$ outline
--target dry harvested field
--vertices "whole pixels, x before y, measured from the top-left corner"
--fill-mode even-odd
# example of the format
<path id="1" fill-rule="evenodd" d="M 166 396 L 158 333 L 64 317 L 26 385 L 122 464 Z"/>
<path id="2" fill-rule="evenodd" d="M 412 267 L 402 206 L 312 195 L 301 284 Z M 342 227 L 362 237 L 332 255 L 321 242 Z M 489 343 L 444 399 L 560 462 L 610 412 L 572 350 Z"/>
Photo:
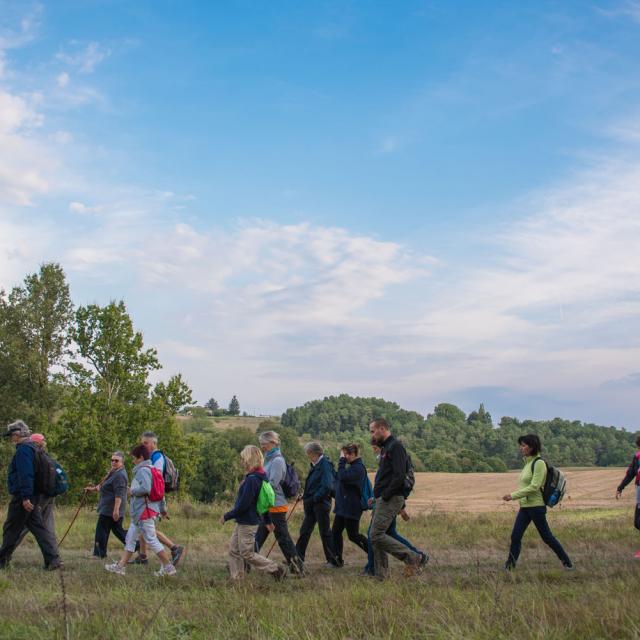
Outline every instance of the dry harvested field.
<path id="1" fill-rule="evenodd" d="M 501 501 L 502 496 L 516 489 L 519 471 L 503 473 L 416 473 L 416 487 L 409 500 L 409 504 L 413 513 L 423 513 L 435 510 L 449 512 L 463 511 L 476 513 L 515 510 L 518 506 Z M 567 474 L 568 490 L 560 509 L 578 509 L 604 507 L 608 508 L 623 507 L 627 509 L 635 503 L 635 492 L 632 486 L 625 491 L 620 501 L 615 501 L 615 490 L 625 472 L 624 468 L 568 468 L 562 470 Z"/>

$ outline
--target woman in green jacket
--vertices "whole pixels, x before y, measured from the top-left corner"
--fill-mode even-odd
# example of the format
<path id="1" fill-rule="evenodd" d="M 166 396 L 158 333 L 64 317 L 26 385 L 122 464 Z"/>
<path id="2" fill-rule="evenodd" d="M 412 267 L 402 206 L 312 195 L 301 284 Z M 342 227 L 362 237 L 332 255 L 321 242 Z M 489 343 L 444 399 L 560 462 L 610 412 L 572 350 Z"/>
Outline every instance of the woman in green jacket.
<path id="1" fill-rule="evenodd" d="M 521 549 L 522 538 L 529 524 L 533 522 L 541 538 L 556 554 L 566 569 L 573 569 L 572 563 L 562 546 L 551 532 L 546 517 L 546 506 L 543 499 L 542 490 L 545 483 L 547 472 L 546 463 L 540 458 L 541 443 L 539 437 L 533 433 L 519 437 L 518 442 L 520 451 L 524 458 L 525 464 L 519 478 L 518 490 L 502 497 L 506 501 L 519 500 L 520 506 L 511 536 L 511 544 L 508 558 L 505 567 L 508 571 L 515 568 Z"/>

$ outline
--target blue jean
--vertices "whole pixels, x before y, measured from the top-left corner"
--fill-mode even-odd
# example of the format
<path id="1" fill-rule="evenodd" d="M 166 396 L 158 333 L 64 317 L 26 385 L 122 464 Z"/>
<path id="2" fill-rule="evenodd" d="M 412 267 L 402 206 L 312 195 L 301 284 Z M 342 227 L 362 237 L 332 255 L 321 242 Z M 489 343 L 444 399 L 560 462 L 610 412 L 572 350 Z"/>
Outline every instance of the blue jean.
<path id="1" fill-rule="evenodd" d="M 423 552 L 413 546 L 409 541 L 399 534 L 396 527 L 396 520 L 395 517 L 387 531 L 387 534 L 399 542 L 407 547 L 412 551 L 419 554 Z M 374 574 L 374 555 L 373 546 L 371 543 L 371 523 L 370 523 L 367 536 L 368 542 L 368 560 L 364 570 L 367 573 Z"/>
<path id="2" fill-rule="evenodd" d="M 520 554 L 522 537 L 531 522 L 533 522 L 542 540 L 555 552 L 557 556 L 565 566 L 571 566 L 571 561 L 562 546 L 552 533 L 547 522 L 546 515 L 546 506 L 538 507 L 524 507 L 519 510 L 515 521 L 511 536 L 511 544 L 509 554 L 506 565 L 508 567 L 515 567 Z"/>

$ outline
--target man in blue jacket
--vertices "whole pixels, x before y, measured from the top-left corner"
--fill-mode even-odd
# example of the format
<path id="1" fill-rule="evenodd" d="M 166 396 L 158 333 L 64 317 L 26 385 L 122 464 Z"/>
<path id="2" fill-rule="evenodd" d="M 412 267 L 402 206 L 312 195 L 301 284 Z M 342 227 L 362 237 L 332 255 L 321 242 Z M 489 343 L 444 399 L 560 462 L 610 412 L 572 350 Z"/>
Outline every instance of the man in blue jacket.
<path id="1" fill-rule="evenodd" d="M 322 542 L 327 565 L 333 567 L 339 566 L 334 551 L 330 523 L 331 500 L 334 487 L 334 472 L 332 463 L 324 456 L 322 446 L 316 442 L 309 442 L 305 447 L 305 451 L 311 462 L 310 470 L 306 480 L 303 496 L 304 517 L 296 547 L 299 556 L 304 563 L 306 551 L 310 537 L 317 522 Z"/>
<path id="2" fill-rule="evenodd" d="M 19 420 L 7 426 L 4 436 L 8 437 L 17 447 L 8 469 L 8 491 L 12 495 L 3 529 L 3 541 L 0 550 L 0 569 L 7 567 L 13 553 L 19 542 L 24 526 L 33 534 L 43 554 L 46 570 L 56 570 L 61 565 L 55 533 L 46 523 L 42 514 L 42 505 L 46 497 L 38 493 L 38 489 L 35 482 L 36 468 L 36 454 L 34 445 L 30 440 L 31 431 L 23 421 Z"/>

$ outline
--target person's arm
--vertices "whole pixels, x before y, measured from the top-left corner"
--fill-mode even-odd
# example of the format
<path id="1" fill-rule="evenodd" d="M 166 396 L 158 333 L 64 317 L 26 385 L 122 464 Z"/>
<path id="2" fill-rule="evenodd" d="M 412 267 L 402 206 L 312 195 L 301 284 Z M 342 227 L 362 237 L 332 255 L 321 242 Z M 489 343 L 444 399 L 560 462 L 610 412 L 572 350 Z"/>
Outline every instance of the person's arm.
<path id="1" fill-rule="evenodd" d="M 347 468 L 345 458 L 340 458 L 339 467 L 337 472 L 338 478 L 343 484 L 352 484 L 359 487 L 362 486 L 366 472 L 363 475 L 363 468 L 359 464 L 351 465 Z"/>
<path id="2" fill-rule="evenodd" d="M 147 496 L 151 493 L 152 484 L 151 469 L 146 467 L 137 473 L 131 487 L 131 494 L 135 496 Z"/>
<path id="3" fill-rule="evenodd" d="M 119 520 L 121 515 L 120 513 L 120 509 L 122 501 L 121 497 L 115 497 L 114 502 L 114 508 L 112 514 L 112 518 L 115 522 Z"/>
<path id="4" fill-rule="evenodd" d="M 545 481 L 547 470 L 546 463 L 541 459 L 537 459 L 537 463 L 533 464 L 533 473 L 529 485 L 510 494 L 513 501 L 514 500 L 518 500 L 527 496 L 534 495 L 539 492 Z"/>
<path id="5" fill-rule="evenodd" d="M 333 489 L 334 480 L 332 467 L 327 461 L 323 461 L 319 464 L 321 465 L 320 473 L 321 473 L 319 486 L 313 497 L 314 502 L 320 502 L 324 500 L 329 496 L 330 496 Z"/>
<path id="6" fill-rule="evenodd" d="M 625 487 L 637 476 L 638 470 L 638 459 L 637 454 L 635 454 L 631 463 L 628 468 L 622 481 L 619 485 L 617 489 L 617 493 L 621 494 Z"/>
<path id="7" fill-rule="evenodd" d="M 382 492 L 381 498 L 386 501 L 390 499 L 403 489 L 407 470 L 407 455 L 405 449 L 401 444 L 396 442 L 387 452 L 386 456 L 391 458 L 392 474 L 388 487 Z"/>
<path id="8" fill-rule="evenodd" d="M 286 464 L 284 458 L 280 456 L 276 456 L 269 465 L 268 480 L 274 489 L 278 491 L 281 490 L 281 485 L 285 478 L 286 474 Z"/>
<path id="9" fill-rule="evenodd" d="M 253 478 L 246 478 L 239 487 L 237 498 L 233 508 L 223 516 L 224 521 L 236 519 L 238 515 L 245 512 L 251 508 L 251 502 L 256 500 Z"/>
<path id="10" fill-rule="evenodd" d="M 34 483 L 35 474 L 34 463 L 35 452 L 30 446 L 18 446 L 16 452 L 16 468 L 19 484 L 20 495 L 24 503 L 26 501 L 33 503 L 35 490 Z"/>

